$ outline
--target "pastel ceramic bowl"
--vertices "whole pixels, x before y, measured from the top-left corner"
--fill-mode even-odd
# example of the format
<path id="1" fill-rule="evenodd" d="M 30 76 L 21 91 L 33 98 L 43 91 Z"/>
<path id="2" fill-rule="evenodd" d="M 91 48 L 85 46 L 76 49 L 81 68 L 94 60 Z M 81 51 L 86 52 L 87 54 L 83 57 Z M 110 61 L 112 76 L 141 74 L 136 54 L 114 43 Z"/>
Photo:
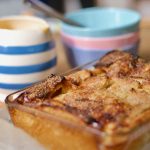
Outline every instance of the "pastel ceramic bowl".
<path id="1" fill-rule="evenodd" d="M 77 47 L 75 48 L 83 49 L 88 51 L 89 50 L 104 50 L 115 49 L 119 49 L 129 46 L 127 45 L 132 45 L 138 42 L 139 40 L 139 32 L 134 32 L 132 33 L 131 33 L 119 36 L 112 37 L 108 38 L 104 38 L 84 37 L 80 37 L 69 35 L 65 33 L 62 33 L 62 39 L 64 43 L 68 44 L 72 47 Z"/>
<path id="2" fill-rule="evenodd" d="M 128 9 L 112 8 L 96 8 L 98 7 L 94 8 L 83 9 L 79 11 L 67 14 L 66 16 L 71 19 L 76 21 L 85 26 L 86 27 L 78 27 L 66 24 L 67 23 L 62 23 L 62 30 L 61 34 L 62 36 L 62 40 L 66 49 L 67 56 L 70 63 L 73 67 L 84 64 L 91 60 L 100 58 L 102 56 L 106 53 L 112 50 L 117 49 L 128 51 L 129 51 L 135 54 L 138 48 L 139 42 L 140 40 L 139 35 L 139 31 L 140 15 L 136 12 Z"/>
<path id="3" fill-rule="evenodd" d="M 93 8 L 82 9 L 79 11 L 70 13 L 66 15 L 66 17 L 80 23 L 81 24 L 86 27 L 78 27 L 74 26 L 64 23 L 62 23 L 62 31 L 70 35 L 82 37 L 111 37 L 129 33 L 136 32 L 139 30 L 139 25 L 141 17 L 140 16 L 137 12 L 132 10 L 120 8 L 100 8 L 97 7 Z"/>
<path id="4" fill-rule="evenodd" d="M 101 49 L 96 50 L 92 49 L 88 49 L 88 50 L 80 48 L 74 47 L 71 45 L 67 43 L 63 42 L 65 47 L 66 47 L 66 51 L 67 57 L 72 67 L 75 67 L 81 65 L 90 61 L 98 59 L 108 52 L 112 50 L 115 50 L 113 49 L 109 49 L 105 50 Z M 136 52 L 139 46 L 139 41 L 137 41 L 137 42 L 131 45 L 127 45 L 127 46 L 121 48 L 120 50 L 131 52 L 132 54 L 136 54 Z"/>
<path id="5" fill-rule="evenodd" d="M 51 34 L 49 30 L 49 25 L 44 21 L 38 18 L 33 17 L 17 16 L 11 16 L 13 17 L 1 18 L 0 21 L 0 100 L 2 100 L 5 96 L 11 92 L 28 86 L 34 83 L 42 80 L 47 77 L 51 73 L 55 73 L 56 65 L 56 57 L 55 44 L 51 38 Z"/>

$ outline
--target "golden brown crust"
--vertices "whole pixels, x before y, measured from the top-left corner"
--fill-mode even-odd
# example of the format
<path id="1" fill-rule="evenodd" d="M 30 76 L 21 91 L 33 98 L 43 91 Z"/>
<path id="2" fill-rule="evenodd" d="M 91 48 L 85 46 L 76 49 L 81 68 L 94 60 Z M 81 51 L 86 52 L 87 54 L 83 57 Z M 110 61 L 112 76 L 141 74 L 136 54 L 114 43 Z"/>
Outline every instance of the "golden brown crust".
<path id="1" fill-rule="evenodd" d="M 150 110 L 150 65 L 146 63 L 141 59 L 135 58 L 128 53 L 119 51 L 114 51 L 109 53 L 100 60 L 93 70 L 83 70 L 71 75 L 62 77 L 54 75 L 50 77 L 44 82 L 28 90 L 17 98 L 16 102 L 33 107 L 36 107 L 37 109 L 51 113 L 55 110 L 60 111 L 67 113 L 71 115 L 77 119 L 75 122 L 93 127 L 111 134 L 122 132 L 128 132 L 135 128 L 139 126 L 150 119 L 150 117 L 146 115 Z M 64 116 L 59 115 L 65 119 L 65 114 Z M 68 119 L 72 121 L 74 120 Z"/>
<path id="2" fill-rule="evenodd" d="M 115 51 L 108 52 L 105 56 L 101 58 L 99 62 L 101 63 L 99 64 L 102 64 L 106 66 L 108 66 L 112 64 L 113 63 L 114 63 L 119 60 L 125 60 L 123 61 L 128 60 L 132 60 L 133 56 L 128 53 L 122 53 L 122 51 L 114 50 Z M 98 64 L 97 65 L 98 67 Z"/>

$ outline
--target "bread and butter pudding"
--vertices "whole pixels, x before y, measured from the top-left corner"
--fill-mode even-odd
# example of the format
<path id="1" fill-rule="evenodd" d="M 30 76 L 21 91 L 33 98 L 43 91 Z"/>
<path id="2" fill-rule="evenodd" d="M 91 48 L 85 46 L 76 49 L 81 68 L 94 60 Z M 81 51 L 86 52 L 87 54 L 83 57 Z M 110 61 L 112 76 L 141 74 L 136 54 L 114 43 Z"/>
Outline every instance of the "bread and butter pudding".
<path id="1" fill-rule="evenodd" d="M 150 143 L 150 130 L 146 127 L 150 122 L 150 64 L 139 58 L 135 57 L 128 53 L 119 51 L 112 51 L 99 60 L 93 68 L 89 70 L 85 69 L 66 76 L 50 75 L 48 79 L 23 91 L 19 96 L 12 101 L 8 99 L 6 100 L 13 123 L 17 126 L 22 128 L 43 144 L 47 149 L 62 150 L 138 150 L 142 150 L 146 144 Z"/>

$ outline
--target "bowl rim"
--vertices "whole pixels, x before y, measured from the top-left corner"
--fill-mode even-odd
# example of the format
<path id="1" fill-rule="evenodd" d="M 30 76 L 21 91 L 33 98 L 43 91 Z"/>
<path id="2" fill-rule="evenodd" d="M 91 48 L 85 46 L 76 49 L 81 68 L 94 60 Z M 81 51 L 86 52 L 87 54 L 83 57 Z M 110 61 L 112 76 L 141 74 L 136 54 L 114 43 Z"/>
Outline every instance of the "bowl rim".
<path id="1" fill-rule="evenodd" d="M 83 12 L 91 11 L 95 10 L 100 11 L 102 10 L 107 11 L 127 12 L 132 13 L 135 17 L 136 15 L 136 19 L 125 25 L 120 26 L 116 27 L 111 27 L 106 29 L 96 28 L 91 28 L 87 27 L 83 28 L 84 27 L 79 27 L 67 24 L 67 23 L 62 22 L 62 31 L 63 31 L 72 35 L 83 36 L 89 35 L 90 36 L 94 36 L 96 37 L 101 34 L 101 36 L 105 36 L 120 35 L 126 33 L 128 33 L 133 32 L 138 30 L 138 28 L 141 18 L 141 16 L 137 11 L 125 8 L 107 7 L 94 7 L 90 8 L 85 8 L 78 11 L 72 12 L 65 15 L 67 18 L 71 18 L 73 15 L 80 14 Z"/>
<path id="2" fill-rule="evenodd" d="M 129 38 L 114 39 L 108 40 L 110 39 L 106 40 L 108 39 L 99 40 L 88 38 L 90 39 L 73 38 L 65 34 L 60 35 L 62 36 L 62 40 L 66 43 L 70 44 L 75 47 L 78 47 L 84 49 L 96 49 L 96 50 L 100 49 L 105 50 L 110 49 L 114 49 L 124 47 L 127 45 L 131 45 L 137 43 L 139 40 L 140 39 L 139 34 L 137 31 L 135 34 L 131 34 L 131 35 L 127 37 Z"/>
<path id="3" fill-rule="evenodd" d="M 32 24 L 34 23 L 34 24 L 38 23 L 40 25 L 39 28 L 41 28 L 42 31 L 45 32 L 49 29 L 49 24 L 48 26 L 47 22 L 42 19 L 38 17 L 33 16 L 17 15 L 12 15 L 8 16 L 0 17 L 0 23 L 2 24 L 6 22 L 9 24 L 12 24 L 12 22 L 16 22 L 18 21 L 22 22 L 20 21 L 28 22 Z M 0 28 L 0 31 L 19 32 L 30 32 L 34 29 L 33 28 L 29 29 L 19 28 L 12 28 L 14 29 L 8 28 Z"/>
<path id="4" fill-rule="evenodd" d="M 140 34 L 140 32 L 139 31 L 131 33 L 120 35 L 113 37 L 103 37 L 105 38 L 101 37 L 79 37 L 74 35 L 74 36 L 71 35 L 62 31 L 61 34 L 61 36 L 64 36 L 70 39 L 77 41 L 82 41 L 91 42 L 108 41 L 106 42 L 112 41 L 116 41 L 121 40 L 128 39 L 132 37 L 139 36 Z"/>
<path id="5" fill-rule="evenodd" d="M 74 50 L 74 51 L 78 51 L 91 52 L 109 52 L 115 49 L 116 49 L 114 46 L 110 47 L 100 47 L 102 48 L 94 47 L 88 47 L 82 46 L 82 47 L 78 45 L 70 45 L 72 44 L 65 42 L 67 41 L 63 41 L 64 46 L 66 46 Z M 134 42 L 131 44 L 130 43 L 126 45 L 122 45 L 122 46 L 117 48 L 119 50 L 126 51 L 132 50 L 133 48 L 138 46 L 140 42 L 140 39 L 138 39 L 138 40 Z"/>

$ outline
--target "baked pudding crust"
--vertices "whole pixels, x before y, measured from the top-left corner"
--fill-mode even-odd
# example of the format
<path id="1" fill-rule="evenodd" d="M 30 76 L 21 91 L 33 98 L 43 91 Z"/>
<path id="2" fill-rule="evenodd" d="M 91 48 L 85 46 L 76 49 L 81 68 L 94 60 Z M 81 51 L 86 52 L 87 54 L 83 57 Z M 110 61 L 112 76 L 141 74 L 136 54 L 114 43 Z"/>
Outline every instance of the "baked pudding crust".
<path id="1" fill-rule="evenodd" d="M 79 133 L 76 135 L 78 140 L 82 141 L 90 143 L 85 149 L 100 149 L 99 143 L 101 143 L 101 148 L 120 150 L 124 148 L 131 132 L 139 129 L 150 121 L 150 65 L 140 58 L 134 57 L 129 53 L 118 51 L 112 51 L 98 61 L 93 69 L 86 70 L 84 69 L 75 73 L 65 76 L 52 75 L 46 80 L 41 83 L 26 89 L 23 93 L 18 96 L 12 103 L 38 110 L 38 111 L 53 115 L 56 117 L 60 118 L 78 126 L 83 126 L 81 127 L 93 129 L 98 133 L 104 133 L 105 137 L 101 137 L 98 135 L 88 135 L 87 141 L 82 138 L 86 135 L 80 131 L 81 135 Z M 48 124 L 48 120 L 39 118 L 41 117 L 35 119 L 31 114 L 15 109 L 10 108 L 10 113 L 14 124 L 22 128 L 33 136 L 38 138 L 40 142 L 45 144 L 43 140 L 41 140 L 41 133 L 39 137 L 34 133 L 29 125 L 29 121 L 27 119 L 37 122 L 42 121 Z M 58 143 L 53 148 L 59 147 L 58 140 L 51 140 L 51 143 Z M 138 146 L 140 148 L 139 144 L 131 144 L 130 149 Z M 24 121 L 18 117 L 20 113 L 25 117 Z M 74 149 L 84 150 L 83 146 L 79 148 L 74 145 Z M 57 130 L 61 128 L 60 126 L 55 124 Z M 64 149 L 67 149 L 68 145 L 63 145 Z M 150 137 L 147 135 L 147 141 L 149 141 Z M 49 124 L 53 124 L 55 122 L 49 122 Z M 47 125 L 42 124 L 42 128 Z M 141 140 L 142 135 L 138 138 Z M 51 129 L 51 132 L 55 129 Z M 48 129 L 48 127 L 44 127 Z"/>

